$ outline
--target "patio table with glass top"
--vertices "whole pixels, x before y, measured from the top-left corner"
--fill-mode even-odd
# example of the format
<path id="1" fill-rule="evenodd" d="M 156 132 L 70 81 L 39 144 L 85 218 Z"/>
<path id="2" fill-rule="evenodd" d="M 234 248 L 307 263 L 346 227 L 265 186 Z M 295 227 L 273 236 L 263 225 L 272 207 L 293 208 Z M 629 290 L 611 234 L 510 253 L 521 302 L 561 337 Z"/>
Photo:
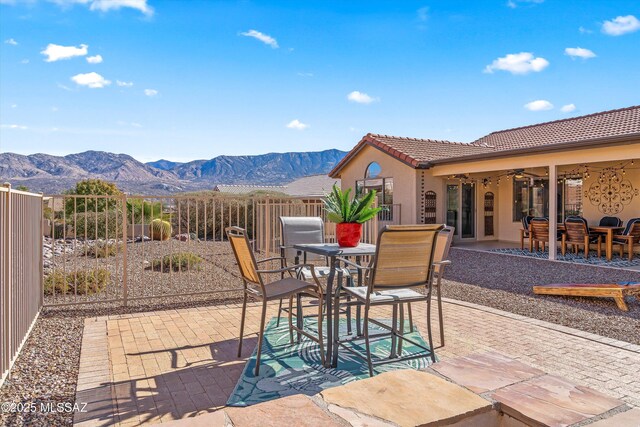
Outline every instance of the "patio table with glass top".
<path id="1" fill-rule="evenodd" d="M 326 354 L 331 355 L 334 343 L 333 319 L 333 299 L 335 275 L 340 263 L 337 257 L 355 257 L 357 263 L 362 256 L 375 256 L 376 246 L 372 244 L 362 243 L 355 247 L 342 247 L 335 243 L 326 243 L 324 244 L 295 244 L 293 248 L 303 252 L 311 253 L 323 256 L 329 259 L 330 272 L 327 279 L 325 298 L 325 302 L 327 317 L 326 335 L 327 339 Z M 325 361 L 325 368 L 335 367 L 336 361 L 332 362 L 329 356 Z"/>

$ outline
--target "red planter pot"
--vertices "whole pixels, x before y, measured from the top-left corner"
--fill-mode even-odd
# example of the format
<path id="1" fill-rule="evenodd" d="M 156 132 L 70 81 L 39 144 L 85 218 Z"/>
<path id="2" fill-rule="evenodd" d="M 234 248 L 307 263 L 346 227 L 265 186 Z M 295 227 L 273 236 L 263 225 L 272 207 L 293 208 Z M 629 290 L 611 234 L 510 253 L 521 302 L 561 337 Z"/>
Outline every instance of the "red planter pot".
<path id="1" fill-rule="evenodd" d="M 358 223 L 338 223 L 336 226 L 336 236 L 338 244 L 342 247 L 355 247 L 359 244 L 362 233 L 362 224 Z"/>

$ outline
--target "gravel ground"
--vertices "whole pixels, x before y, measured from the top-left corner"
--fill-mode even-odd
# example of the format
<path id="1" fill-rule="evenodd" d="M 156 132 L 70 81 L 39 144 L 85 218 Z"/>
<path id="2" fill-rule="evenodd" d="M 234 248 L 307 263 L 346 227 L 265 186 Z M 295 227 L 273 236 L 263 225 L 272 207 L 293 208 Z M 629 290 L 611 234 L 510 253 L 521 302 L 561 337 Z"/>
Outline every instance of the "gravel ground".
<path id="1" fill-rule="evenodd" d="M 624 312 L 618 309 L 613 299 L 605 298 L 567 297 L 543 295 L 535 295 L 532 290 L 532 285 L 558 283 L 614 283 L 620 281 L 640 281 L 640 272 L 625 270 L 556 262 L 532 258 L 452 248 L 450 253 L 451 265 L 445 272 L 446 281 L 443 287 L 443 296 L 475 303 L 550 322 L 637 344 L 640 344 L 640 300 L 630 297 L 625 298 L 630 311 Z"/>
<path id="2" fill-rule="evenodd" d="M 131 243 L 127 245 L 129 296 L 167 295 L 178 292 L 222 291 L 208 296 L 175 297 L 133 300 L 127 308 L 110 303 L 44 309 L 14 367 L 10 377 L 0 391 L 0 402 L 11 402 L 29 404 L 74 402 L 84 318 L 97 316 L 209 305 L 237 300 L 240 294 L 232 289 L 241 285 L 228 243 L 210 242 L 169 242 Z M 628 299 L 629 313 L 620 312 L 611 299 L 575 298 L 533 295 L 531 286 L 535 284 L 566 282 L 605 282 L 627 280 L 640 280 L 640 273 L 598 267 L 549 262 L 544 260 L 451 248 L 452 265 L 446 270 L 443 291 L 445 297 L 472 302 L 634 343 L 640 344 L 640 301 Z M 200 270 L 183 273 L 165 273 L 145 270 L 145 261 L 149 262 L 167 253 L 169 248 L 172 252 L 187 251 L 197 253 L 205 260 Z M 72 425 L 73 415 L 66 413 L 45 413 L 37 411 L 20 414 L 0 413 L 0 425 L 27 425 L 31 426 Z M 66 263 L 66 269 L 103 267 L 109 269 L 117 280 L 123 274 L 121 260 L 116 267 L 115 258 L 99 259 L 88 259 L 75 253 L 52 256 L 53 266 L 61 268 Z M 121 295 L 122 289 L 114 279 L 107 292 L 88 298 L 97 300 Z"/>

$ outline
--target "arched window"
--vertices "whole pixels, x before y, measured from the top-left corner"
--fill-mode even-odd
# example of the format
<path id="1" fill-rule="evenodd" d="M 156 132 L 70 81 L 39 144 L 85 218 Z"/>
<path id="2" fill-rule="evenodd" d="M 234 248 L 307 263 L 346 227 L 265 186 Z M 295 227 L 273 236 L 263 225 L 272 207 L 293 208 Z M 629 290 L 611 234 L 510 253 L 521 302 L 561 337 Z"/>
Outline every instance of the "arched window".
<path id="1" fill-rule="evenodd" d="M 369 179 L 376 178 L 380 175 L 381 171 L 381 169 L 380 165 L 376 162 L 371 162 L 367 167 L 366 171 L 365 172 L 365 179 Z"/>
<path id="2" fill-rule="evenodd" d="M 484 196 L 484 222 L 485 220 L 484 229 L 484 236 L 494 236 L 494 205 L 495 197 L 493 192 L 487 192 Z"/>

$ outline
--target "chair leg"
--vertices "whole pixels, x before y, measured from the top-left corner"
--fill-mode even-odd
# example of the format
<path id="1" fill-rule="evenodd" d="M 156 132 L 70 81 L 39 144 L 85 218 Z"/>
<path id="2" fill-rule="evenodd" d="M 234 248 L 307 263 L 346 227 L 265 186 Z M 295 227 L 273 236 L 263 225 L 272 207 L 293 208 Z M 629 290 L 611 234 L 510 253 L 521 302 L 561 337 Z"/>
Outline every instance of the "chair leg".
<path id="1" fill-rule="evenodd" d="M 628 260 L 631 261 L 633 260 L 634 250 L 633 246 L 635 245 L 631 239 L 629 242 L 629 249 Z"/>
<path id="2" fill-rule="evenodd" d="M 432 362 L 434 363 L 436 362 L 435 357 L 435 353 L 433 345 L 433 341 L 431 323 L 431 299 L 430 297 L 427 301 L 427 329 L 429 345 L 429 350 L 430 348 Z"/>
<path id="3" fill-rule="evenodd" d="M 399 331 L 398 338 L 397 353 L 398 357 L 401 357 L 402 353 L 403 339 L 402 335 L 404 334 L 404 304 L 400 303 L 399 306 Z"/>
<path id="4" fill-rule="evenodd" d="M 279 302 L 278 315 L 276 325 L 276 327 L 279 327 L 281 314 L 282 312 L 283 299 L 280 299 Z"/>
<path id="5" fill-rule="evenodd" d="M 364 322 L 363 326 L 364 330 L 365 347 L 367 360 L 368 369 L 370 377 L 373 377 L 373 367 L 371 355 L 369 336 L 369 329 L 368 325 L 369 313 L 369 305 L 368 303 L 365 305 Z"/>
<path id="6" fill-rule="evenodd" d="M 290 345 L 293 345 L 294 342 L 293 337 L 293 323 L 292 319 L 293 315 L 293 295 L 289 297 L 289 304 L 288 319 L 289 327 Z"/>
<path id="7" fill-rule="evenodd" d="M 317 325 L 318 332 L 318 342 L 320 350 L 321 361 L 321 365 L 324 366 L 326 358 L 325 353 L 324 345 L 323 328 L 323 307 L 322 294 L 318 298 L 318 327 Z"/>
<path id="8" fill-rule="evenodd" d="M 265 324 L 266 317 L 267 303 L 266 298 L 263 302 L 263 306 L 262 308 L 261 319 L 260 330 L 258 340 L 258 344 L 256 358 L 255 376 L 259 376 L 260 360 L 261 356 L 262 344 L 264 336 Z"/>
<path id="9" fill-rule="evenodd" d="M 393 359 L 397 356 L 396 352 L 397 348 L 397 331 L 398 309 L 398 304 L 393 304 L 392 314 L 391 337 L 391 349 L 389 358 Z"/>
<path id="10" fill-rule="evenodd" d="M 246 311 L 247 300 L 247 296 L 246 292 L 243 292 L 243 303 L 241 315 L 241 321 L 240 328 L 239 341 L 237 357 L 241 357 L 241 355 L 243 340 L 244 327 Z"/>
<path id="11" fill-rule="evenodd" d="M 339 323 L 340 319 L 339 314 L 339 305 L 340 301 L 339 296 L 339 292 L 336 292 L 334 297 L 333 308 L 333 313 L 327 313 L 328 316 L 334 316 L 333 325 L 333 335 L 332 360 L 332 366 L 337 367 L 338 359 L 338 354 L 339 346 L 337 343 L 339 340 Z"/>
<path id="12" fill-rule="evenodd" d="M 414 332 L 414 326 L 412 314 L 412 308 L 411 303 L 407 303 L 407 307 L 409 324 L 409 332 Z"/>
<path id="13" fill-rule="evenodd" d="M 303 320 L 304 322 L 303 314 L 301 294 L 297 294 L 296 297 L 296 324 L 299 329 L 303 329 Z M 297 343 L 300 343 L 302 338 L 302 334 L 298 331 L 296 331 L 297 337 Z"/>
<path id="14" fill-rule="evenodd" d="M 437 295 L 438 309 L 439 317 L 440 339 L 440 347 L 444 347 L 445 343 L 444 332 L 443 319 L 443 315 L 441 295 L 441 278 L 439 275 L 437 282 Z"/>
<path id="15" fill-rule="evenodd" d="M 346 315 L 347 323 L 347 334 L 350 335 L 352 334 L 351 321 L 351 305 L 347 305 Z M 351 296 L 347 295 L 346 299 L 347 303 L 351 303 Z"/>

